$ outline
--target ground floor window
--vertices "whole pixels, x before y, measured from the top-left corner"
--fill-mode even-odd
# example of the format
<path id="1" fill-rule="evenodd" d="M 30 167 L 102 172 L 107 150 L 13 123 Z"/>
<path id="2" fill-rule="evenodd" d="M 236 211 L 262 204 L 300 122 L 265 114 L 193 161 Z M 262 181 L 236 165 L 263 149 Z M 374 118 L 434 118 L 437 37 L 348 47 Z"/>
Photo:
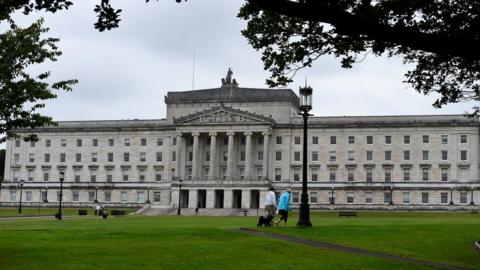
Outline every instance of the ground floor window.
<path id="1" fill-rule="evenodd" d="M 144 203 L 145 201 L 145 193 L 143 192 L 137 192 L 137 203 Z"/>
<path id="2" fill-rule="evenodd" d="M 448 193 L 446 192 L 442 192 L 441 194 L 440 192 L 441 202 L 443 204 L 447 204 L 448 202 Z"/>
<path id="3" fill-rule="evenodd" d="M 373 200 L 372 197 L 372 192 L 366 192 L 365 195 L 365 203 L 367 204 L 371 204 Z"/>
<path id="4" fill-rule="evenodd" d="M 104 196 L 105 202 L 110 202 L 111 200 L 111 192 L 109 191 L 105 191 Z"/>
<path id="5" fill-rule="evenodd" d="M 467 192 L 461 192 L 460 195 L 460 204 L 467 204 Z"/>
<path id="6" fill-rule="evenodd" d="M 299 203 L 299 193 L 297 192 L 292 192 L 292 202 L 295 203 Z"/>
<path id="7" fill-rule="evenodd" d="M 121 194 L 121 202 L 128 202 L 128 195 L 127 191 L 122 191 Z"/>
<path id="8" fill-rule="evenodd" d="M 26 200 L 27 202 L 31 202 L 32 200 L 32 192 L 30 191 L 26 191 Z"/>
<path id="9" fill-rule="evenodd" d="M 313 203 L 317 203 L 318 199 L 317 196 L 317 192 L 311 192 L 310 195 L 310 202 Z"/>
<path id="10" fill-rule="evenodd" d="M 16 191 L 10 191 L 10 201 L 12 202 L 16 202 L 16 193 L 17 195 Z"/>
<path id="11" fill-rule="evenodd" d="M 384 202 L 385 204 L 389 204 L 390 203 L 392 199 L 392 195 L 391 192 L 385 192 L 384 195 Z"/>
<path id="12" fill-rule="evenodd" d="M 422 204 L 427 204 L 429 201 L 429 193 L 427 192 L 422 192 L 421 194 Z"/>
<path id="13" fill-rule="evenodd" d="M 73 191 L 72 194 L 72 199 L 74 202 L 78 202 L 79 200 L 79 192 L 77 191 Z"/>
<path id="14" fill-rule="evenodd" d="M 160 200 L 161 196 L 160 198 L 161 193 L 159 192 L 155 192 L 153 193 L 154 201 L 155 202 L 160 202 Z"/>
<path id="15" fill-rule="evenodd" d="M 410 202 L 410 193 L 408 192 L 403 192 L 403 203 L 405 204 L 409 204 Z"/>
<path id="16" fill-rule="evenodd" d="M 347 192 L 347 203 L 350 204 L 354 203 L 354 194 L 351 192 Z"/>

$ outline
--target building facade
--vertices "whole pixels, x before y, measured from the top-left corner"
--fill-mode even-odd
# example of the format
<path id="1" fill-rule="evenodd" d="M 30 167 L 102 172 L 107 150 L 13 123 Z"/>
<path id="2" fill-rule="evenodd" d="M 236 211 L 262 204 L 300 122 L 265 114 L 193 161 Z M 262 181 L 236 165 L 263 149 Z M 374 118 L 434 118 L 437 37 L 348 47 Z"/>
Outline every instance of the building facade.
<path id="1" fill-rule="evenodd" d="M 59 122 L 59 126 L 39 128 L 34 131 L 38 136 L 39 142 L 28 142 L 18 139 L 8 141 L 6 147 L 5 179 L 0 191 L 0 202 L 5 205 L 14 205 L 20 201 L 19 181 L 23 179 L 22 200 L 26 205 L 53 204 L 59 200 L 60 177 L 64 177 L 63 201 L 68 205 L 90 205 L 95 201 L 112 206 L 130 206 L 143 205 L 149 202 L 152 208 L 208 208 L 262 208 L 265 193 L 271 185 L 278 191 L 292 188 L 292 206 L 298 206 L 300 199 L 302 172 L 303 119 L 298 114 L 298 97 L 292 90 L 240 88 L 229 72 L 219 88 L 168 93 L 165 99 L 167 110 L 166 119 L 150 120 L 85 121 Z M 310 117 L 308 142 L 308 180 L 310 207 L 314 209 L 337 208 L 374 209 L 468 209 L 480 204 L 479 163 L 479 120 L 459 115 L 418 115 L 414 116 Z"/>

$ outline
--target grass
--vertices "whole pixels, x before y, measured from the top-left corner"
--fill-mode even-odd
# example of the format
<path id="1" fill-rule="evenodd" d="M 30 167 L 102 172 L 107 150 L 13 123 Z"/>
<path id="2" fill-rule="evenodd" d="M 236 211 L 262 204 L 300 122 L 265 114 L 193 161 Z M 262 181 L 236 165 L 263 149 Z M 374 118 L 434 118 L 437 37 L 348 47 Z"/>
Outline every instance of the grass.
<path id="1" fill-rule="evenodd" d="M 0 208 L 0 217 L 23 216 L 49 215 L 54 215 L 58 212 L 58 208 L 23 208 L 21 214 L 18 214 L 18 207 L 13 208 Z M 86 209 L 89 215 L 94 215 L 94 209 L 90 207 L 84 208 L 62 208 L 62 215 L 70 215 L 74 216 L 78 215 L 78 209 Z M 127 213 L 134 212 L 138 209 L 132 208 L 126 208 L 124 209 Z M 106 209 L 109 210 L 111 209 Z"/>
<path id="2" fill-rule="evenodd" d="M 256 223 L 256 217 L 193 217 L 161 216 L 157 217 L 127 216 L 128 217 L 103 219 L 92 217 L 62 220 L 0 220 L 0 269 L 143 269 L 377 269 L 427 269 L 397 262 L 322 250 L 298 244 L 247 235 L 236 231 L 240 227 L 253 227 Z M 296 221 L 294 216 L 290 222 L 291 228 L 269 228 L 265 230 L 363 247 L 397 254 L 417 252 L 414 257 L 437 258 L 435 252 L 443 252 L 439 244 L 452 243 L 445 248 L 452 254 L 438 260 L 452 264 L 479 268 L 480 255 L 474 253 L 470 241 L 474 234 L 480 239 L 479 217 L 468 214 L 445 214 L 361 213 L 358 219 L 340 219 L 332 213 L 312 214 L 313 229 L 299 229 L 293 226 Z"/>

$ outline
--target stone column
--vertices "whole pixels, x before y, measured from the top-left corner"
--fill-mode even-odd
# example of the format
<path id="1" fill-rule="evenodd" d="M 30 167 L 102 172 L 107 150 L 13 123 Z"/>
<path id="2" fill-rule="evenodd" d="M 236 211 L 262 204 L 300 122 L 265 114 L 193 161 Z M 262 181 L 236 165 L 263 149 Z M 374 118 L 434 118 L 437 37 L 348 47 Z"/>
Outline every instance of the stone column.
<path id="1" fill-rule="evenodd" d="M 216 150 L 216 139 L 217 133 L 215 132 L 211 132 L 213 133 L 209 133 L 210 137 L 210 159 L 209 170 L 209 174 L 208 178 L 212 180 L 215 179 L 216 173 L 215 174 L 216 168 L 216 164 L 215 164 L 217 159 Z M 214 206 L 210 207 L 213 208 L 213 207 Z"/>
<path id="2" fill-rule="evenodd" d="M 250 180 L 251 178 L 252 172 L 251 174 L 252 164 L 252 144 L 251 140 L 252 132 L 245 132 L 246 140 L 246 144 L 245 163 L 245 178 L 246 180 Z"/>
<path id="3" fill-rule="evenodd" d="M 176 136 L 176 143 L 175 170 L 175 177 L 180 178 L 181 176 L 181 154 L 182 142 L 182 135 L 181 133 L 177 133 Z"/>
<path id="4" fill-rule="evenodd" d="M 250 208 L 251 192 L 249 189 L 242 189 L 242 200 L 241 207 L 244 208 Z"/>
<path id="5" fill-rule="evenodd" d="M 207 190 L 206 199 L 206 208 L 214 208 L 215 198 L 215 190 L 211 189 L 210 189 Z"/>
<path id="6" fill-rule="evenodd" d="M 192 161 L 192 180 L 198 180 L 198 174 L 199 170 L 198 166 L 199 162 L 199 135 L 201 135 L 197 132 L 193 132 L 192 134 L 193 138 L 193 142 Z"/>
<path id="7" fill-rule="evenodd" d="M 224 208 L 232 208 L 232 199 L 233 193 L 231 189 L 229 190 L 225 189 L 224 192 Z"/>
<path id="8" fill-rule="evenodd" d="M 264 137 L 263 144 L 263 163 L 262 167 L 263 179 L 267 179 L 268 177 L 268 169 L 269 151 L 269 139 L 270 133 L 266 132 L 263 132 L 262 134 Z"/>
<path id="9" fill-rule="evenodd" d="M 189 189 L 189 197 L 188 208 L 196 208 L 197 206 L 197 202 L 198 200 L 197 195 L 198 197 L 198 193 L 197 189 Z"/>
<path id="10" fill-rule="evenodd" d="M 233 132 L 227 132 L 228 138 L 228 152 L 227 171 L 227 177 L 230 181 L 231 180 L 233 179 L 234 165 L 234 137 L 235 133 Z"/>

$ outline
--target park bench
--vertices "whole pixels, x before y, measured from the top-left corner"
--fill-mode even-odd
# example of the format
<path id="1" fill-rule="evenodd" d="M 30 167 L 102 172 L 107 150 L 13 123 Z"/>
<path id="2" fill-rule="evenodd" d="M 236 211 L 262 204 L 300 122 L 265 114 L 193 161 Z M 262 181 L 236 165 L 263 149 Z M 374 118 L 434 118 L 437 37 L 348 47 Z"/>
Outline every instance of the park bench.
<path id="1" fill-rule="evenodd" d="M 249 211 L 248 209 L 242 209 L 242 211 L 245 217 L 246 215 L 247 217 L 247 215 Z"/>
<path id="2" fill-rule="evenodd" d="M 87 210 L 85 209 L 80 209 L 79 211 L 78 209 L 78 214 L 81 215 L 87 215 Z"/>
<path id="3" fill-rule="evenodd" d="M 111 210 L 110 214 L 115 217 L 119 217 L 125 215 L 125 210 Z"/>
<path id="4" fill-rule="evenodd" d="M 355 211 L 340 211 L 339 213 L 339 217 L 357 217 L 357 212 Z"/>

